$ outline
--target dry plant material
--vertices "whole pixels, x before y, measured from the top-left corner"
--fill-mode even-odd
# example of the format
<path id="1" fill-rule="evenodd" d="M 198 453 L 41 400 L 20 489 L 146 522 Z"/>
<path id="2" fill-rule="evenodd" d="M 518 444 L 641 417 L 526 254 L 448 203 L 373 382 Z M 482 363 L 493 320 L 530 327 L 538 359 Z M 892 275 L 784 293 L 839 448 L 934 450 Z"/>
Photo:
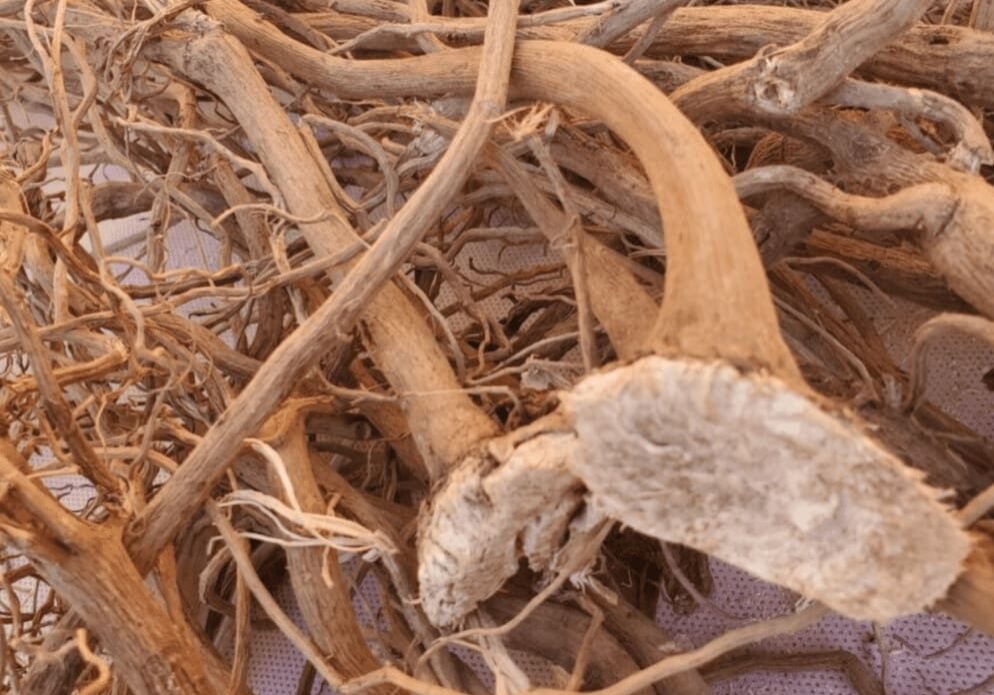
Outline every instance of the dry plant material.
<path id="1" fill-rule="evenodd" d="M 853 617 L 885 620 L 927 607 L 943 596 L 960 572 L 969 541 L 937 499 L 900 461 L 868 437 L 858 419 L 813 400 L 778 335 L 772 305 L 740 210 L 728 201 L 726 178 L 703 152 L 705 145 L 661 99 L 644 98 L 653 109 L 644 116 L 634 105 L 624 122 L 600 117 L 628 140 L 641 159 L 658 200 L 667 237 L 666 298 L 645 347 L 665 354 L 590 377 L 564 396 L 565 414 L 548 425 L 564 467 L 585 483 L 593 508 L 650 535 L 698 548 L 820 600 Z M 420 580 L 430 617 L 447 625 L 496 587 L 495 566 L 479 562 L 489 552 L 483 535 L 464 547 L 461 529 L 485 501 L 468 498 L 459 480 L 435 500 L 429 523 L 422 528 Z M 529 502 L 514 515 L 517 525 L 487 524 L 499 547 L 509 548 L 509 535 L 521 538 L 540 509 Z M 703 189 L 709 189 L 710 205 L 693 216 L 693 233 L 686 212 Z M 737 77 L 718 71 L 714 82 L 686 88 L 695 96 Z M 920 570 L 908 595 L 893 590 L 912 565 Z M 662 165 L 659 143 L 681 142 L 672 162 Z M 908 504 L 926 521 L 920 532 L 905 526 Z M 826 19 L 826 28 L 851 21 L 855 5 Z M 903 498 L 888 522 L 880 507 L 895 494 Z M 938 542 L 926 550 L 919 537 L 926 527 Z M 512 555 L 505 549 L 505 576 L 513 571 Z M 841 550 L 830 527 L 850 540 Z M 493 507 L 507 515 L 506 492 Z M 536 447 L 543 438 L 530 433 L 526 446 Z M 669 172 L 693 175 L 694 187 Z M 702 152 L 682 160 L 698 141 Z M 561 432 L 571 428 L 576 440 L 568 443 Z M 870 570 L 866 557 L 880 559 Z M 861 582 L 851 580 L 858 565 Z M 606 83 L 596 94 L 611 93 Z M 770 373 L 753 377 L 753 369 Z"/>
<path id="2" fill-rule="evenodd" d="M 990 2 L 936 9 L 926 0 L 814 1 L 805 8 L 637 0 L 593 3 L 444 0 L 440 2 L 208 0 L 37 0 L 0 3 L 0 540 L 1 690 L 15 692 L 250 693 L 251 636 L 275 625 L 309 661 L 309 673 L 344 692 L 485 693 L 487 688 L 449 646 L 475 649 L 494 676 L 494 693 L 706 694 L 699 668 L 719 658 L 713 673 L 842 664 L 868 692 L 880 689 L 843 653 L 806 658 L 740 650 L 757 640 L 810 626 L 829 610 L 877 622 L 936 607 L 992 633 L 991 444 L 932 404 L 923 388 L 928 337 L 953 329 L 990 339 L 994 306 L 994 189 L 984 180 L 994 159 L 984 110 L 994 106 Z M 666 656 L 650 603 L 612 591 L 649 561 L 601 547 L 619 521 L 637 549 L 678 542 L 819 602 L 783 618 L 736 627 L 698 650 Z M 956 312 L 924 324 L 907 373 L 889 356 L 882 335 L 893 296 Z M 516 649 L 545 659 L 561 690 L 536 688 L 514 659 Z M 305 626 L 297 627 L 274 598 L 283 581 L 291 588 Z M 364 623 L 353 606 L 373 592 L 378 613 Z M 701 608 L 703 591 L 681 577 Z"/>

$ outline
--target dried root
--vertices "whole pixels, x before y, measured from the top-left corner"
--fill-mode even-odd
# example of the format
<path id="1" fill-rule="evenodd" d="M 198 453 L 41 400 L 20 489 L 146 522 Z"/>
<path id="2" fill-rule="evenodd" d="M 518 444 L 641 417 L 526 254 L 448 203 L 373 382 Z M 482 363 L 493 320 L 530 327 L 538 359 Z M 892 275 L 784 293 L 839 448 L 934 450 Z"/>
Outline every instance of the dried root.
<path id="1" fill-rule="evenodd" d="M 935 607 L 992 633 L 991 442 L 930 403 L 923 385 L 928 337 L 951 328 L 989 340 L 994 308 L 994 191 L 988 182 L 994 53 L 986 2 L 935 8 L 926 0 L 852 0 L 800 8 L 670 2 L 437 2 L 209 0 L 202 2 L 38 0 L 0 3 L 0 532 L 6 550 L 0 561 L 0 689 L 21 692 L 249 693 L 256 602 L 323 680 L 343 692 L 405 690 L 423 695 L 487 692 L 479 677 L 449 647 L 477 651 L 500 692 L 708 693 L 698 668 L 765 637 L 809 626 L 827 612 L 880 622 Z M 616 592 L 618 576 L 675 566 L 669 546 L 642 559 L 614 552 L 619 522 L 643 549 L 677 542 L 819 603 L 773 621 L 735 628 L 700 649 L 664 657 L 665 633 Z M 925 322 L 906 371 L 887 348 L 882 310 L 902 299 L 956 313 Z M 741 651 L 718 662 L 715 673 L 798 666 L 803 658 Z M 539 689 L 515 661 L 515 649 L 547 659 L 559 690 Z M 811 661 L 842 665 L 866 692 L 883 688 L 842 653 Z M 293 592 L 303 629 L 274 598 L 283 580 Z M 705 605 L 707 591 L 675 567 L 688 596 Z M 376 604 L 365 621 L 354 605 Z"/>

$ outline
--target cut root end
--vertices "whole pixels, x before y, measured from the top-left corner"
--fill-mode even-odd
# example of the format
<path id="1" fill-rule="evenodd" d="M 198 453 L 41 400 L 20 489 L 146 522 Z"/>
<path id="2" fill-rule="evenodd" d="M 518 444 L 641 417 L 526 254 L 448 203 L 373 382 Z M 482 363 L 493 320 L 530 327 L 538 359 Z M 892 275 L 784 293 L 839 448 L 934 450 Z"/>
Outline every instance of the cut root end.
<path id="1" fill-rule="evenodd" d="M 569 468 L 588 486 L 594 506 L 644 534 L 700 549 L 766 580 L 783 585 L 853 618 L 885 621 L 922 610 L 944 596 L 961 571 L 970 546 L 969 538 L 939 499 L 940 494 L 875 441 L 850 413 L 831 410 L 764 374 L 745 374 L 726 364 L 653 357 L 585 379 L 564 399 L 578 439 Z"/>

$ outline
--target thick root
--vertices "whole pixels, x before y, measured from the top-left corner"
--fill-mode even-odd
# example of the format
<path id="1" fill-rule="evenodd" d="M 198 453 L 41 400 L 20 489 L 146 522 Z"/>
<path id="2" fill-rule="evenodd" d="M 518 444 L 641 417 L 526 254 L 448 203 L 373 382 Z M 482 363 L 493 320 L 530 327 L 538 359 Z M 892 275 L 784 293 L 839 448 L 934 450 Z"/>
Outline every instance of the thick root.
<path id="1" fill-rule="evenodd" d="M 943 597 L 962 569 L 971 542 L 939 500 L 939 491 L 924 486 L 919 476 L 870 438 L 856 420 L 843 412 L 832 413 L 771 377 L 742 373 L 726 364 L 649 357 L 628 366 L 589 377 L 564 399 L 579 441 L 570 469 L 586 483 L 595 507 L 641 532 L 702 550 L 768 580 L 791 588 L 850 617 L 885 621 L 924 609 Z"/>

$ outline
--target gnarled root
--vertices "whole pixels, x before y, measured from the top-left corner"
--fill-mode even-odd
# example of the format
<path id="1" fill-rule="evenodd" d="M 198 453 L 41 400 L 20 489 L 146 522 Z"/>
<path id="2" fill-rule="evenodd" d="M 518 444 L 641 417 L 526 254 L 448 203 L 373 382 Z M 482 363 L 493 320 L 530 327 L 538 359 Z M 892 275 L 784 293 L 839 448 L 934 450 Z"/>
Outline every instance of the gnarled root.
<path id="1" fill-rule="evenodd" d="M 571 519 L 582 502 L 582 486 L 566 467 L 575 439 L 569 431 L 545 431 L 524 439 L 520 433 L 492 441 L 453 472 L 423 510 L 419 538 L 419 582 L 423 607 L 429 618 L 437 625 L 450 625 L 458 621 L 501 587 L 506 580 L 517 572 L 520 557 L 524 556 L 535 570 L 547 569 L 566 536 Z"/>
<path id="2" fill-rule="evenodd" d="M 944 595 L 961 570 L 970 545 L 964 532 L 919 476 L 874 441 L 849 414 L 827 411 L 771 376 L 741 373 L 730 365 L 650 357 L 628 366 L 586 378 L 564 399 L 579 441 L 570 468 L 587 484 L 595 507 L 646 534 L 694 547 L 817 600 L 850 617 L 884 621 L 928 607 Z"/>

